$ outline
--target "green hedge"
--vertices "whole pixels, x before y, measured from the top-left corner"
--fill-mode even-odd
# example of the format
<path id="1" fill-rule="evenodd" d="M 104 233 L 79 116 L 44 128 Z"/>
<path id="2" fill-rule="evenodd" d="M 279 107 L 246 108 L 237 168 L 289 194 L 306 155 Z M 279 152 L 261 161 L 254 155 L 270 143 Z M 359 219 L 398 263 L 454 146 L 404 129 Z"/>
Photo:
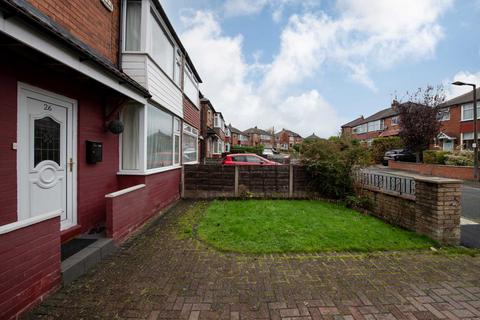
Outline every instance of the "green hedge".
<path id="1" fill-rule="evenodd" d="M 233 154 L 238 153 L 253 153 L 258 155 L 262 155 L 263 153 L 264 147 L 263 145 L 260 145 L 256 146 L 232 146 L 230 152 L 231 153 Z"/>
<path id="2" fill-rule="evenodd" d="M 427 164 L 439 164 L 443 165 L 446 164 L 447 156 L 452 154 L 450 153 L 452 152 L 444 151 L 431 150 L 427 150 L 423 152 L 423 162 Z"/>

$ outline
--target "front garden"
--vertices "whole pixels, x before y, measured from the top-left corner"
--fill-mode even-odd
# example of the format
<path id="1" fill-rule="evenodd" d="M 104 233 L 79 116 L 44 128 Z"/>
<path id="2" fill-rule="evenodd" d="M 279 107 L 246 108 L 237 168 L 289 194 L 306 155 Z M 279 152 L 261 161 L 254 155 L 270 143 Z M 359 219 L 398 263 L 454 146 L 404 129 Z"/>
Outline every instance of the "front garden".
<path id="1" fill-rule="evenodd" d="M 200 240 L 219 250 L 230 252 L 263 254 L 268 253 L 306 252 L 351 251 L 403 250 L 428 248 L 436 244 L 433 240 L 385 223 L 379 219 L 359 213 L 340 204 L 314 200 L 252 200 L 236 201 L 216 200 L 209 203 L 198 203 L 186 214 L 179 221 L 182 235 L 196 236 Z"/>

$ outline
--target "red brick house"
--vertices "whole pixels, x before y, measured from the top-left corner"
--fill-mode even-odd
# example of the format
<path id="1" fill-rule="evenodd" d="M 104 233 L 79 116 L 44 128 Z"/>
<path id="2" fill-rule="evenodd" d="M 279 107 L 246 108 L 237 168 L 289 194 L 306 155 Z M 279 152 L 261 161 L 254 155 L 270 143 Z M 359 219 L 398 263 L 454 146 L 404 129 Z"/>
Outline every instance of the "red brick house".
<path id="1" fill-rule="evenodd" d="M 71 1 L 45 0 L 0 0 L 0 86 L 2 90 L 0 97 L 0 211 L 0 277 L 2 288 L 0 295 L 0 319 L 15 318 L 57 288 L 61 281 L 60 245 L 80 234 L 105 228 L 106 236 L 120 242 L 145 221 L 180 197 L 181 162 L 198 162 L 198 137 L 200 110 L 198 85 L 201 80 L 178 37 L 157 0 L 126 1 L 113 0 Z"/>
<path id="2" fill-rule="evenodd" d="M 231 146 L 247 146 L 249 142 L 249 136 L 240 130 L 234 127 L 230 124 L 229 127 L 231 134 L 230 142 Z"/>
<path id="3" fill-rule="evenodd" d="M 440 149 L 446 151 L 451 151 L 461 149 L 472 149 L 473 139 L 473 94 L 471 91 L 467 93 L 451 99 L 445 102 L 440 106 L 437 119 L 441 122 L 440 132 L 429 147 L 433 149 Z M 342 125 L 342 134 L 367 142 L 371 142 L 374 138 L 381 137 L 398 135 L 400 129 L 398 111 L 399 104 L 394 101 L 391 108 L 384 109 L 367 118 L 362 116 L 346 124 Z M 477 96 L 480 97 L 480 87 L 477 91 Z M 480 106 L 478 106 L 478 113 L 480 116 Z M 478 127 L 480 127 L 480 121 L 477 119 Z"/>
<path id="4" fill-rule="evenodd" d="M 265 130 L 260 129 L 256 126 L 254 127 L 246 130 L 243 132 L 249 136 L 249 145 L 251 146 L 255 146 L 262 145 L 266 148 L 273 148 L 275 142 L 274 135 L 271 133 Z"/>
<path id="5" fill-rule="evenodd" d="M 400 122 L 398 108 L 401 104 L 394 100 L 392 103 L 391 107 L 382 110 L 366 118 L 362 116 L 350 122 L 345 124 L 341 127 L 343 135 L 348 135 L 355 139 L 360 140 L 369 144 L 377 137 L 382 137 L 395 136 L 399 134 L 400 128 L 399 124 Z"/>
<path id="6" fill-rule="evenodd" d="M 225 142 L 229 140 L 226 137 L 226 125 L 222 113 L 216 111 L 209 99 L 203 97 L 200 99 L 201 103 L 201 135 L 203 139 L 201 143 L 201 159 L 204 163 L 208 158 L 219 158 L 226 151 L 225 146 Z"/>
<path id="7" fill-rule="evenodd" d="M 442 104 L 439 114 L 439 119 L 442 123 L 441 131 L 434 143 L 434 147 L 449 151 L 456 149 L 472 149 L 473 139 L 473 92 L 472 91 L 449 100 Z M 477 102 L 478 114 L 480 120 L 480 102 Z M 480 87 L 477 91 L 477 97 L 480 97 Z M 477 119 L 477 127 L 480 128 L 480 121 Z"/>
<path id="8" fill-rule="evenodd" d="M 279 150 L 289 151 L 294 145 L 300 144 L 303 142 L 303 138 L 298 134 L 290 130 L 282 129 L 282 130 L 276 133 L 275 136 L 275 147 Z"/>

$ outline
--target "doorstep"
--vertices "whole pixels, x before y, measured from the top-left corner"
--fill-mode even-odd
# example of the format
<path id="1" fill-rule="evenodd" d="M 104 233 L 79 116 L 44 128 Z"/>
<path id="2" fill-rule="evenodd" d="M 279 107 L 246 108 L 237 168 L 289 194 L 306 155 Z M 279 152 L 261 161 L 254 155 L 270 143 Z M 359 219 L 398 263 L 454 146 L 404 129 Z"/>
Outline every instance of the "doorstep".
<path id="1" fill-rule="evenodd" d="M 117 249 L 113 239 L 104 237 L 104 235 L 98 234 L 92 235 L 84 235 L 77 237 L 80 239 L 95 239 L 97 240 L 61 262 L 62 283 L 65 285 L 70 283 L 84 274 L 90 269 Z"/>

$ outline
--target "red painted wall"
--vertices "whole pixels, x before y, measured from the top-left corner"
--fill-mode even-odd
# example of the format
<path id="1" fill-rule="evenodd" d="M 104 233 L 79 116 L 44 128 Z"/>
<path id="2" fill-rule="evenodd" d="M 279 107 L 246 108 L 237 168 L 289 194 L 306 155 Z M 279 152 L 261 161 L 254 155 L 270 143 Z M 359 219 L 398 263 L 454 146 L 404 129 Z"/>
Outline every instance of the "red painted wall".
<path id="1" fill-rule="evenodd" d="M 12 149 L 12 143 L 16 141 L 17 131 L 17 83 L 11 79 L 14 77 L 14 70 L 9 68 L 5 58 L 0 52 L 0 86 L 0 142 L 0 225 L 17 221 L 17 189 L 16 166 L 16 151 Z"/>
<path id="2" fill-rule="evenodd" d="M 456 179 L 465 180 L 473 180 L 473 167 L 464 167 L 444 165 L 439 165 L 418 163 L 398 162 L 390 160 L 388 165 L 390 169 L 395 169 L 413 172 L 418 174 L 434 176 Z"/>
<path id="3" fill-rule="evenodd" d="M 106 217 L 107 235 L 112 238 L 117 242 L 123 241 L 128 235 L 161 210 L 165 208 L 180 198 L 181 169 L 177 169 L 145 176 L 119 176 L 119 182 L 123 189 L 140 184 L 145 184 L 145 187 L 114 198 L 106 198 Z"/>
<path id="4" fill-rule="evenodd" d="M 59 217 L 52 219 L 7 233 L 0 236 L 0 319 L 12 319 L 25 310 L 42 300 L 50 292 L 56 289 L 60 284 L 61 279 L 60 270 L 60 228 Z"/>
<path id="5" fill-rule="evenodd" d="M 63 75 L 50 70 L 41 68 L 25 60 L 17 60 L 6 52 L 0 52 L 0 85 L 2 92 L 0 99 L 0 125 L 0 225 L 17 221 L 16 151 L 11 149 L 12 143 L 16 141 L 17 117 L 18 82 L 23 82 L 77 100 L 78 104 L 78 146 L 77 163 L 78 177 L 77 194 L 78 198 L 77 209 L 78 223 L 83 227 L 78 231 L 85 232 L 105 221 L 105 194 L 118 190 L 116 173 L 118 169 L 119 154 L 118 149 L 118 136 L 105 132 L 103 123 L 105 98 L 112 94 L 109 90 L 91 82 L 81 82 L 72 74 Z M 85 140 L 103 142 L 103 161 L 94 165 L 87 164 L 85 158 Z"/>
<path id="6" fill-rule="evenodd" d="M 184 121 L 198 129 L 200 129 L 200 110 L 195 107 L 190 101 L 189 99 L 184 96 L 183 97 L 183 105 Z"/>

